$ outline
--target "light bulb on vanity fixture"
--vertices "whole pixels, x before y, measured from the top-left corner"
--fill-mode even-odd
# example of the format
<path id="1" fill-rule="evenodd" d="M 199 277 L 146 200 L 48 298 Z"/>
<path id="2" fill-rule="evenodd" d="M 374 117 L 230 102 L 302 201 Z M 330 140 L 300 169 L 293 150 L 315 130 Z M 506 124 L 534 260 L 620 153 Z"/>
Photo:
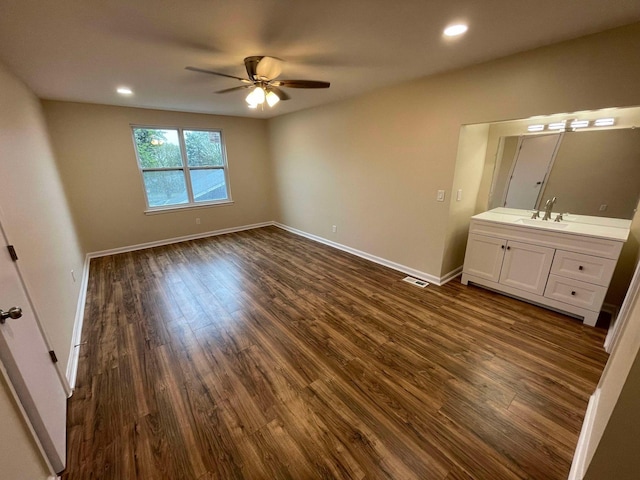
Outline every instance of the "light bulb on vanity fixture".
<path id="1" fill-rule="evenodd" d="M 570 127 L 573 129 L 584 128 L 588 127 L 590 125 L 590 121 L 588 120 L 581 120 L 575 119 L 570 123 Z"/>
<path id="2" fill-rule="evenodd" d="M 614 118 L 601 118 L 595 120 L 594 125 L 599 127 L 606 126 L 612 126 L 616 123 Z"/>
<path id="3" fill-rule="evenodd" d="M 548 129 L 551 130 L 564 130 L 566 127 L 566 120 L 564 121 L 556 122 L 548 124 Z"/>

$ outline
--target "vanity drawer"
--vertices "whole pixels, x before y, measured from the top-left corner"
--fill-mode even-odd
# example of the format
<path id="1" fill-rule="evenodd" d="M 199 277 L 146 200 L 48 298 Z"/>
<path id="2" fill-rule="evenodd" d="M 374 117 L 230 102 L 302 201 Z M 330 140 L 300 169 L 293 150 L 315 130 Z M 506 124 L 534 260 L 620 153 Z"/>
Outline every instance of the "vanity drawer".
<path id="1" fill-rule="evenodd" d="M 607 291 L 606 287 L 583 282 L 577 280 L 556 275 L 550 274 L 545 291 L 544 296 L 558 301 L 594 311 L 599 311 L 604 300 Z"/>
<path id="2" fill-rule="evenodd" d="M 553 263 L 551 269 L 551 273 L 562 276 L 600 285 L 607 287 L 613 274 L 616 264 L 616 260 L 598 257 L 560 250 L 556 250 Z"/>

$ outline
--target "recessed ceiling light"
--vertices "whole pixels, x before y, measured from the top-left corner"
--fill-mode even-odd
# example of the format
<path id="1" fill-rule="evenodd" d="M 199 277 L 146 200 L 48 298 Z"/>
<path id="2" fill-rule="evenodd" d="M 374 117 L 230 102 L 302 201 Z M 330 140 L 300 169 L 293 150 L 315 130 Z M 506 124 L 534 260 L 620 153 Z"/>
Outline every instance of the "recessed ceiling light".
<path id="1" fill-rule="evenodd" d="M 130 88 L 126 87 L 118 87 L 117 90 L 118 93 L 122 95 L 132 95 L 133 93 L 133 92 Z"/>
<path id="2" fill-rule="evenodd" d="M 468 30 L 468 26 L 464 24 L 454 24 L 456 25 L 451 25 L 444 29 L 444 35 L 450 37 L 462 35 L 464 33 Z"/>

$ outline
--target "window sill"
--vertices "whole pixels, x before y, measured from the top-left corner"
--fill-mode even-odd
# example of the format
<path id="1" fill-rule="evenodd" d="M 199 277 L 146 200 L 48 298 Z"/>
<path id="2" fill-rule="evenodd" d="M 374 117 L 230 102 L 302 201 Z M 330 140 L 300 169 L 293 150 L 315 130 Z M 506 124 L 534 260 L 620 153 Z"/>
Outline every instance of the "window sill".
<path id="1" fill-rule="evenodd" d="M 153 215 L 169 213 L 185 210 L 200 209 L 205 208 L 225 206 L 233 205 L 235 203 L 231 200 L 219 202 L 211 203 L 193 204 L 183 205 L 179 205 L 164 207 L 158 207 L 145 210 L 144 213 L 146 215 Z"/>

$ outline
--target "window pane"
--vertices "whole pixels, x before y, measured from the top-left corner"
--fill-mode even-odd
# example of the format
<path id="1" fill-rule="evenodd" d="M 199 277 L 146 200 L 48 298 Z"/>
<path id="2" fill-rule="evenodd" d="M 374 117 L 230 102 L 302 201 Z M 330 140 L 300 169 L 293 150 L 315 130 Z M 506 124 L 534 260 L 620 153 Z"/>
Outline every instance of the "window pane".
<path id="1" fill-rule="evenodd" d="M 134 134 L 139 162 L 142 168 L 182 167 L 182 160 L 179 143 L 177 130 L 156 129 L 134 128 Z"/>
<path id="2" fill-rule="evenodd" d="M 188 203 L 188 198 L 185 180 L 183 171 L 147 171 L 143 172 L 143 176 L 148 200 L 150 207 Z"/>
<path id="3" fill-rule="evenodd" d="M 220 132 L 184 130 L 184 134 L 188 163 L 189 167 L 200 166 L 224 166 Z"/>
<path id="4" fill-rule="evenodd" d="M 223 169 L 205 169 L 201 170 L 190 170 L 192 187 L 195 201 L 199 202 L 219 200 L 224 200 L 228 198 L 225 177 Z"/>

